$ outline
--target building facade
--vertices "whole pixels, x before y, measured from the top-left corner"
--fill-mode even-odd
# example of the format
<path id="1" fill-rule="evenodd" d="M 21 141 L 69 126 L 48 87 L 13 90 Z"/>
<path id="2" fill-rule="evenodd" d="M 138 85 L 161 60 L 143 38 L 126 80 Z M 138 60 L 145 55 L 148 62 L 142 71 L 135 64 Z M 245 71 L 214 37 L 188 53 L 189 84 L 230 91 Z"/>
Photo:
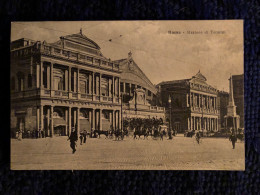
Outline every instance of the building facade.
<path id="1" fill-rule="evenodd" d="M 219 127 L 219 107 L 217 104 L 217 90 L 208 84 L 207 83 L 206 77 L 202 75 L 199 71 L 196 75 L 189 79 L 178 80 L 172 81 L 163 82 L 157 85 L 158 88 L 161 94 L 162 103 L 166 110 L 168 120 L 171 124 L 171 128 L 179 132 L 183 132 L 186 130 L 201 130 L 204 132 L 214 131 L 218 131 Z M 169 96 L 171 100 L 171 110 L 169 110 Z M 171 111 L 171 120 L 169 117 Z"/>
<path id="2" fill-rule="evenodd" d="M 218 101 L 217 105 L 219 106 L 220 115 L 218 116 L 220 116 L 219 123 L 219 128 L 221 129 L 225 128 L 225 121 L 224 116 L 227 115 L 227 108 L 229 101 L 229 93 L 224 91 L 218 91 L 218 96 L 217 101 Z"/>
<path id="3" fill-rule="evenodd" d="M 45 136 L 64 135 L 69 135 L 73 126 L 78 133 L 84 130 L 90 131 L 95 130 L 121 129 L 122 121 L 122 117 L 131 118 L 135 117 L 144 118 L 165 118 L 165 109 L 152 104 L 157 91 L 155 87 L 136 64 L 132 58 L 131 51 L 128 55 L 128 58 L 116 61 L 112 61 L 104 56 L 99 45 L 87 37 L 80 30 L 80 33 L 63 36 L 57 41 L 53 43 L 42 42 L 26 39 L 19 39 L 11 43 L 11 129 L 15 132 L 18 128 L 23 132 L 28 131 L 43 130 Z"/>
<path id="4" fill-rule="evenodd" d="M 240 127 L 243 128 L 244 128 L 244 74 L 240 74 L 242 75 L 232 75 L 233 87 L 233 93 L 235 105 L 237 106 L 236 109 L 237 114 L 240 116 Z"/>
<path id="5" fill-rule="evenodd" d="M 121 128 L 120 72 L 119 65 L 104 57 L 98 45 L 81 33 L 61 37 L 57 42 L 53 43 L 42 42 L 25 39 L 20 39 L 11 43 L 11 129 L 31 130 L 42 129 L 46 136 L 52 136 L 56 134 L 63 135 L 69 135 L 72 127 L 76 127 L 77 133 L 85 129 L 88 131 L 96 129 L 105 130 L 111 127 L 116 128 Z"/>
<path id="6" fill-rule="evenodd" d="M 160 118 L 165 120 L 165 107 L 160 107 L 156 105 L 156 98 L 157 90 L 155 86 L 147 77 L 139 67 L 134 60 L 130 51 L 127 58 L 115 61 L 115 63 L 118 63 L 119 65 L 121 79 L 120 86 L 120 91 L 123 95 L 122 94 L 123 108 L 123 118 Z"/>

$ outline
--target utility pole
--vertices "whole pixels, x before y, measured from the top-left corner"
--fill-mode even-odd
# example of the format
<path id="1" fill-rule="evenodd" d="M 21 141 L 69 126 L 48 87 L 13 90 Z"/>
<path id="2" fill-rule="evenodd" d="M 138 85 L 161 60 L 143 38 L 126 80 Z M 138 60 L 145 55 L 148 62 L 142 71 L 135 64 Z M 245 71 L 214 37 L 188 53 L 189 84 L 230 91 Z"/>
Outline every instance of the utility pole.
<path id="1" fill-rule="evenodd" d="M 172 119 L 171 115 L 171 111 L 172 113 L 171 108 L 171 97 L 169 94 L 168 104 L 169 102 L 170 114 L 169 127 L 169 139 L 172 139 L 171 132 L 171 117 Z"/>

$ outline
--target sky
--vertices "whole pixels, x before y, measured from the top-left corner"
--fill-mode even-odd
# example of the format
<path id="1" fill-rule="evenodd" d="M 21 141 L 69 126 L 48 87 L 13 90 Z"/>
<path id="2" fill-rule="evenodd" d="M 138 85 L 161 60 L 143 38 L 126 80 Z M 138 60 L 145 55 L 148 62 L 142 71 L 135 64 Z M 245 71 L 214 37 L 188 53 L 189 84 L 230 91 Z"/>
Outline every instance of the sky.
<path id="1" fill-rule="evenodd" d="M 164 81 L 177 80 L 190 78 L 196 74 L 199 70 L 207 79 L 208 84 L 220 90 L 229 91 L 228 79 L 230 75 L 243 74 L 244 70 L 243 59 L 243 20 L 219 20 L 211 21 L 206 21 L 96 21 L 54 22 L 12 22 L 11 29 L 11 41 L 24 38 L 41 41 L 45 40 L 49 43 L 58 41 L 60 36 L 64 36 L 70 34 L 79 33 L 81 28 L 84 35 L 96 42 L 101 47 L 101 51 L 105 57 L 115 60 L 126 58 L 131 50 L 133 59 L 151 81 L 154 85 Z"/>

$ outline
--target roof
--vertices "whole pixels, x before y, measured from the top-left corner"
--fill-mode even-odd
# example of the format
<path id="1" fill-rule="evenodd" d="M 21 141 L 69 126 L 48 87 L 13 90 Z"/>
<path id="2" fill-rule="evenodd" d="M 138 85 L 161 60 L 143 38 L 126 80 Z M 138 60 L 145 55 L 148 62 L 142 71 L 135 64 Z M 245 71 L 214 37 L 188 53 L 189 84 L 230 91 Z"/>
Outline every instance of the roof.
<path id="1" fill-rule="evenodd" d="M 178 80 L 168 81 L 164 81 L 158 84 L 157 83 L 157 87 L 159 85 L 174 84 L 181 83 L 191 80 L 189 79 L 181 79 L 183 80 Z"/>
<path id="2" fill-rule="evenodd" d="M 90 39 L 81 32 L 80 33 L 72 34 L 60 37 L 61 38 L 62 38 L 74 41 L 75 42 L 81 43 L 81 44 L 96 48 L 96 49 L 100 49 L 100 47 L 97 43 Z"/>
<path id="3" fill-rule="evenodd" d="M 151 82 L 145 74 L 140 68 L 137 64 L 132 58 L 132 56 L 130 56 L 127 58 L 121 59 L 113 61 L 115 63 L 119 63 L 119 69 L 122 71 L 121 76 L 121 80 L 127 80 L 128 82 L 135 83 L 149 90 L 153 93 L 156 94 L 157 91 L 154 84 Z"/>

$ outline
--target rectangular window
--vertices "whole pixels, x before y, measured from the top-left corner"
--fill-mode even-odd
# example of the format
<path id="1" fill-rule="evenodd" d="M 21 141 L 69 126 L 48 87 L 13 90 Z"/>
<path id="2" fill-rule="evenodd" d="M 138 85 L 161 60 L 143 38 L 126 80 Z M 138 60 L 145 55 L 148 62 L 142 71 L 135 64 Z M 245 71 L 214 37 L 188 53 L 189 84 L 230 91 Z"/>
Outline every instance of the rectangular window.
<path id="1" fill-rule="evenodd" d="M 120 82 L 120 92 L 123 92 L 124 88 L 123 86 L 123 82 Z"/>
<path id="2" fill-rule="evenodd" d="M 80 81 L 80 93 L 84 93 L 85 95 L 86 91 L 86 82 L 84 81 Z"/>
<path id="3" fill-rule="evenodd" d="M 101 92 L 102 96 L 108 96 L 108 88 L 109 84 L 108 83 L 108 79 L 106 78 L 101 78 Z"/>
<path id="4" fill-rule="evenodd" d="M 130 93 L 130 87 L 129 83 L 125 83 L 126 90 L 125 91 L 126 93 Z"/>
<path id="5" fill-rule="evenodd" d="M 45 64 L 43 67 L 43 84 L 44 88 L 47 88 L 47 67 Z"/>
<path id="6" fill-rule="evenodd" d="M 151 96 L 151 92 L 152 91 L 148 90 L 148 96 Z"/>

